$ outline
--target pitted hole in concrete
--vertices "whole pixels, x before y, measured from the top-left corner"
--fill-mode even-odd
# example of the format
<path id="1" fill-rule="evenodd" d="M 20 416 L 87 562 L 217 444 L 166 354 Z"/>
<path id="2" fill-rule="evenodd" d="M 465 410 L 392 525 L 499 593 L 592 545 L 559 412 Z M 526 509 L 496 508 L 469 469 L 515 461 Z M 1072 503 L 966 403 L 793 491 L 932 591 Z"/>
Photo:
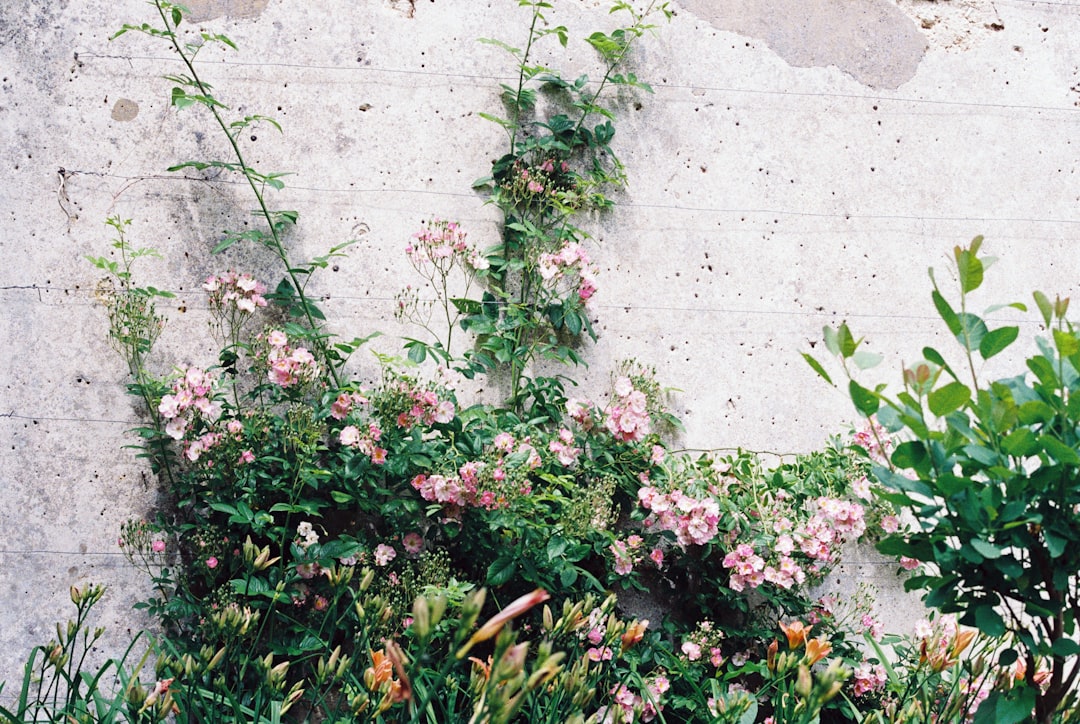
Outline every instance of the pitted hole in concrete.
<path id="1" fill-rule="evenodd" d="M 193 22 L 202 22 L 222 17 L 235 18 L 251 18 L 258 17 L 267 7 L 269 0 L 188 0 L 184 3 L 188 9 L 187 19 Z"/>
<path id="2" fill-rule="evenodd" d="M 111 116 L 113 120 L 121 122 L 127 122 L 132 120 L 139 114 L 139 107 L 137 103 L 129 99 L 121 98 L 117 100 L 112 109 Z"/>
<path id="3" fill-rule="evenodd" d="M 895 5 L 885 0 L 742 0 L 681 0 L 680 4 L 693 14 L 718 28 L 763 40 L 773 52 L 794 67 L 820 67 L 835 66 L 869 87 L 895 89 L 912 78 L 926 51 L 927 42 L 914 20 Z"/>

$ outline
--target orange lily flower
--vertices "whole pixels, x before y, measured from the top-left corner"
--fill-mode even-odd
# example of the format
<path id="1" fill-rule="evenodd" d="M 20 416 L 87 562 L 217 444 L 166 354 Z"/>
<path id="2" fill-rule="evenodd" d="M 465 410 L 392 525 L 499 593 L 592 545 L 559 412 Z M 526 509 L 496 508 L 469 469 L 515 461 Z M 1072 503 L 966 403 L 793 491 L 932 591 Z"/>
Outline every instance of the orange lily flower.
<path id="1" fill-rule="evenodd" d="M 788 644 L 790 649 L 795 650 L 802 646 L 806 641 L 812 626 L 806 626 L 800 621 L 796 620 L 790 624 L 780 622 L 779 625 L 787 638 Z"/>
<path id="2" fill-rule="evenodd" d="M 812 665 L 818 662 L 830 653 L 832 649 L 831 643 L 821 638 L 806 640 L 806 650 L 807 664 Z"/>

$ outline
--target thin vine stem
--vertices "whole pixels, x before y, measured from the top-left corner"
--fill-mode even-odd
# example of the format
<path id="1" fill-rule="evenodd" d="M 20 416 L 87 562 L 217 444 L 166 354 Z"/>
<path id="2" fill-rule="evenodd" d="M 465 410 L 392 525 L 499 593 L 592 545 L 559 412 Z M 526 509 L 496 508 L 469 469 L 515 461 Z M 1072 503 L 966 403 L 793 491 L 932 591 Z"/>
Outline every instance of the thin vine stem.
<path id="1" fill-rule="evenodd" d="M 203 103 L 210 111 L 218 125 L 225 134 L 242 172 L 258 202 L 260 213 L 267 223 L 272 243 L 271 248 L 286 267 L 286 273 L 301 302 L 301 306 L 307 323 L 315 334 L 313 340 L 317 346 L 335 386 L 340 387 L 341 383 L 333 360 L 330 355 L 323 336 L 319 332 L 320 328 L 311 312 L 310 304 L 304 290 L 285 251 L 284 246 L 263 195 L 253 177 L 253 170 L 247 164 L 236 138 L 225 122 L 214 103 Z M 172 24 L 162 5 L 162 0 L 155 0 L 155 6 L 166 28 L 166 34 L 191 76 L 192 81 L 202 95 L 207 98 L 213 98 L 194 67 L 193 57 L 186 53 L 176 34 L 177 27 Z"/>

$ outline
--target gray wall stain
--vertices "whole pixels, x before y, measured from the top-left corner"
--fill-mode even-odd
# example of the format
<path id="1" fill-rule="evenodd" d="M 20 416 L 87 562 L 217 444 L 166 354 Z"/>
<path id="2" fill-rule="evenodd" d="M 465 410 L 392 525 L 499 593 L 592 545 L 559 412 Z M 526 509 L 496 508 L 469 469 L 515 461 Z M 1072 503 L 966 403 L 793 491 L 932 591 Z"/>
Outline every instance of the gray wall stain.
<path id="1" fill-rule="evenodd" d="M 125 98 L 121 98 L 116 101 L 113 107 L 111 114 L 113 120 L 124 122 L 133 120 L 139 114 L 139 107 L 137 103 L 131 100 Z"/>
<path id="2" fill-rule="evenodd" d="M 201 22 L 221 17 L 238 18 L 252 18 L 262 14 L 270 0 L 188 0 L 184 4 L 189 10 L 188 17 L 191 21 Z"/>
<path id="3" fill-rule="evenodd" d="M 818 67 L 835 66 L 865 85 L 877 88 L 895 89 L 913 77 L 926 50 L 926 41 L 913 19 L 896 6 L 881 0 L 710 0 L 680 0 L 680 4 L 688 11 L 718 28 L 760 39 L 789 64 L 796 67 Z"/>

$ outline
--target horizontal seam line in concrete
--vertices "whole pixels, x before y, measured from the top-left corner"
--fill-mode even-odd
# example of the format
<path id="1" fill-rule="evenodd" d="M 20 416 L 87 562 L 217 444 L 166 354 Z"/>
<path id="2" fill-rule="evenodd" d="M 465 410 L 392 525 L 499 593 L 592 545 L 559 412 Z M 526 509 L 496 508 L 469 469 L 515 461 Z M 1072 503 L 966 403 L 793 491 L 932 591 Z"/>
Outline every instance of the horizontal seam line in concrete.
<path id="1" fill-rule="evenodd" d="M 796 91 L 657 83 L 650 83 L 655 89 L 670 90 L 681 90 L 802 97 L 831 98 L 946 106 L 1077 113 L 1080 108 L 1065 106 L 1047 106 L 917 98 L 882 95 Z M 213 65 L 249 67 L 274 67 L 351 72 L 363 72 L 405 75 L 416 75 L 445 78 L 459 78 L 473 80 L 498 81 L 513 80 L 512 76 L 484 75 L 436 71 L 384 68 L 274 62 L 259 62 L 222 60 Z M 161 62 L 178 62 L 177 59 L 159 56 L 116 55 L 86 52 L 78 54 L 79 59 L 132 60 L 143 60 Z"/>
<path id="2" fill-rule="evenodd" d="M 772 315 L 802 317 L 844 317 L 886 320 L 911 320 L 936 321 L 938 317 L 931 315 L 898 315 L 835 311 L 797 310 L 741 309 L 721 307 L 649 306 L 637 304 L 613 303 L 593 305 L 595 310 L 672 311 L 678 311 L 698 313 L 716 313 L 753 316 L 760 315 Z M 340 295 L 334 295 L 317 301 L 324 303 L 339 301 L 363 301 L 394 302 L 394 297 L 379 297 Z M 0 291 L 8 291 L 59 290 L 76 294 L 93 293 L 82 290 L 71 290 L 59 287 L 21 286 L 17 287 L 0 287 Z M 986 317 L 986 321 L 1030 325 L 1042 324 L 1034 320 Z M 188 310 L 208 311 L 210 307 L 185 305 Z M 78 306 L 93 306 L 95 302 L 79 304 Z M 188 290 L 196 293 L 201 290 Z M 66 306 L 61 304 L 47 306 Z M 437 301 L 431 299 L 422 301 Z"/>
<path id="3" fill-rule="evenodd" d="M 933 216 L 922 216 L 898 214 L 876 214 L 834 213 L 755 208 L 735 208 L 703 207 L 633 202 L 616 202 L 616 207 L 634 209 L 653 209 L 724 214 L 750 214 L 773 215 L 819 218 L 893 220 L 920 221 L 979 222 L 1080 224 L 1080 219 L 1024 217 Z M 484 202 L 476 194 L 415 189 L 388 188 L 384 189 L 366 188 L 327 188 L 292 185 L 286 189 L 326 193 L 352 193 L 365 194 L 386 193 L 417 194 L 476 199 L 480 203 Z M 136 176 L 93 171 L 67 169 L 65 173 L 118 179 L 128 181 L 149 181 L 154 180 L 179 181 L 246 186 L 248 182 L 211 178 L 203 178 L 180 175 L 173 176 L 161 175 Z M 490 223 L 499 223 L 493 219 Z"/>

